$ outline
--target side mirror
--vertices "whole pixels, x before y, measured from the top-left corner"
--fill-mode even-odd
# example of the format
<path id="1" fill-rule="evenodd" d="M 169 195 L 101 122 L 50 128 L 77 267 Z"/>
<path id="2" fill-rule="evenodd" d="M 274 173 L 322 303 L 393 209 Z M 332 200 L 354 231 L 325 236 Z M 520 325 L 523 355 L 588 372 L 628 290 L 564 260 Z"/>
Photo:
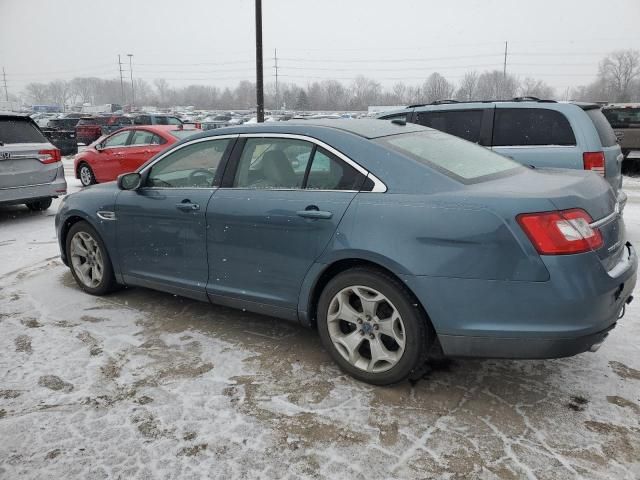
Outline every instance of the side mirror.
<path id="1" fill-rule="evenodd" d="M 120 174 L 117 178 L 117 184 L 119 189 L 124 190 L 134 190 L 138 189 L 141 185 L 142 178 L 140 173 L 135 172 L 131 173 Z"/>
<path id="2" fill-rule="evenodd" d="M 100 152 L 101 151 L 105 148 L 104 147 L 103 143 L 99 143 L 95 145 L 95 147 L 96 151 Z"/>

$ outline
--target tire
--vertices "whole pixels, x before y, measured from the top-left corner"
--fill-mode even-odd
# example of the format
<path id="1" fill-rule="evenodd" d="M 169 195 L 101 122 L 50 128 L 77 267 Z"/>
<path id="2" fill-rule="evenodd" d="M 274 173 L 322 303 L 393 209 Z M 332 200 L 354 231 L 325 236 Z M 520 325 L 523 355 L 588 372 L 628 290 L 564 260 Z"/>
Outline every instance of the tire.
<path id="1" fill-rule="evenodd" d="M 318 329 L 323 345 L 340 368 L 358 380 L 376 385 L 391 385 L 409 378 L 425 365 L 428 352 L 435 336 L 426 314 L 408 290 L 395 278 L 383 271 L 364 267 L 357 267 L 343 272 L 331 279 L 324 289 L 318 301 Z"/>
<path id="2" fill-rule="evenodd" d="M 65 249 L 70 269 L 74 278 L 79 286 L 86 292 L 90 294 L 100 296 L 114 291 L 117 287 L 111 262 L 104 243 L 94 228 L 85 221 L 81 221 L 74 224 L 67 233 Z"/>
<path id="3" fill-rule="evenodd" d="M 88 164 L 83 162 L 79 165 L 78 170 L 78 178 L 80 179 L 82 186 L 86 187 L 97 183 L 94 173 L 91 168 Z"/>
<path id="4" fill-rule="evenodd" d="M 26 203 L 26 206 L 32 211 L 42 211 L 46 210 L 51 206 L 52 202 L 52 198 L 43 198 L 45 199 L 41 199 L 34 201 Z"/>

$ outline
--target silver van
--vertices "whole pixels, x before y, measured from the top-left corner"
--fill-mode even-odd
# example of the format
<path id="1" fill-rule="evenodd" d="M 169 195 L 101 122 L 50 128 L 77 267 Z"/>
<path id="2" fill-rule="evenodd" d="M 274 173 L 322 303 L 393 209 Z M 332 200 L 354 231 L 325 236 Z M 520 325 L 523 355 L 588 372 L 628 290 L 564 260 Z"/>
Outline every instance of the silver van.
<path id="1" fill-rule="evenodd" d="M 0 204 L 24 204 L 33 211 L 45 210 L 50 207 L 53 198 L 66 194 L 67 188 L 60 151 L 49 142 L 34 121 L 29 116 L 7 112 L 0 112 Z"/>

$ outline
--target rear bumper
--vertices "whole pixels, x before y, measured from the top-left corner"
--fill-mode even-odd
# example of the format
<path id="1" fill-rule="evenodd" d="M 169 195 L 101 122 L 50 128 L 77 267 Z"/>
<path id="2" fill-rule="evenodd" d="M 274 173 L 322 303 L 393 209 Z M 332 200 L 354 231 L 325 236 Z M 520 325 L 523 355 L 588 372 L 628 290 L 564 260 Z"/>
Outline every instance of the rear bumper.
<path id="1" fill-rule="evenodd" d="M 632 293 L 636 283 L 638 259 L 632 246 L 627 244 L 623 254 L 614 268 L 607 273 L 594 253 L 567 256 L 547 257 L 544 261 L 550 273 L 550 280 L 545 282 L 533 282 L 423 277 L 405 277 L 407 283 L 425 307 L 436 331 L 444 353 L 448 356 L 494 358 L 532 359 L 564 357 L 587 351 L 604 340 L 617 321 L 622 309 Z"/>
<path id="2" fill-rule="evenodd" d="M 24 186 L 0 189 L 0 204 L 21 204 L 41 198 L 54 198 L 66 194 L 67 190 L 67 184 L 64 175 L 64 168 L 61 162 L 54 180 L 50 183 Z"/>

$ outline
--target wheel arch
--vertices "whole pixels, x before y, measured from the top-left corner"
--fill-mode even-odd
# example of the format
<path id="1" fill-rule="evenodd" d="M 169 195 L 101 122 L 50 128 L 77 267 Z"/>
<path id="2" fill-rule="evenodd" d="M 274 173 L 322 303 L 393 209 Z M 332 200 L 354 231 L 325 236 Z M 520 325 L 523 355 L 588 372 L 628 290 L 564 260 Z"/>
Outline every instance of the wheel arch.
<path id="1" fill-rule="evenodd" d="M 306 289 L 307 293 L 302 292 L 303 298 L 301 302 L 302 309 L 299 308 L 299 317 L 302 324 L 311 328 L 316 328 L 317 316 L 317 305 L 322 292 L 331 279 L 343 272 L 356 267 L 363 267 L 380 271 L 397 280 L 405 289 L 417 306 L 421 309 L 427 320 L 429 328 L 434 329 L 427 310 L 418 297 L 396 271 L 388 262 L 371 259 L 360 256 L 349 257 L 337 259 L 329 264 L 315 264 L 321 267 L 315 272 L 314 280 L 309 282 L 310 286 Z M 302 284 L 304 290 L 307 281 Z"/>

